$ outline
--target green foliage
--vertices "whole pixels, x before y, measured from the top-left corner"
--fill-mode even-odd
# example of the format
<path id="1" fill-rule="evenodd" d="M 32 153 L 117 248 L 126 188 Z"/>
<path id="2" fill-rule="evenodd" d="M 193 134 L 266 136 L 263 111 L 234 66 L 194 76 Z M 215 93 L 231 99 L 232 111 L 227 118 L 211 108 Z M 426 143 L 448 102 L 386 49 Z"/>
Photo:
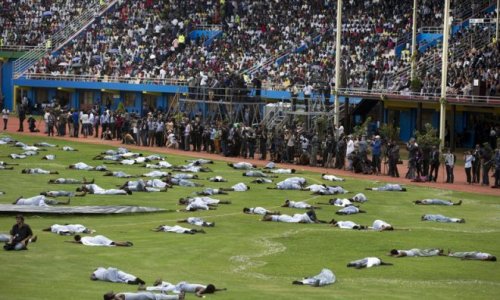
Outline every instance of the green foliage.
<path id="1" fill-rule="evenodd" d="M 395 127 L 391 124 L 382 124 L 379 129 L 379 130 L 381 137 L 387 141 L 391 140 L 395 142 L 399 141 L 400 133 L 400 127 Z"/>
<path id="2" fill-rule="evenodd" d="M 125 107 L 122 101 L 120 101 L 117 107 L 116 112 L 119 113 L 124 113 L 125 111 Z"/>
<path id="3" fill-rule="evenodd" d="M 319 139 L 322 140 L 325 138 L 325 137 L 327 126 L 328 119 L 323 116 L 319 116 L 315 121 L 316 127 L 318 134 Z"/>
<path id="4" fill-rule="evenodd" d="M 353 135 L 359 137 L 363 136 L 364 135 L 366 136 L 368 131 L 368 127 L 372 119 L 370 118 L 372 117 L 368 117 L 361 125 L 358 125 L 353 128 Z"/>
<path id="5" fill-rule="evenodd" d="M 410 88 L 412 92 L 420 92 L 422 87 L 422 83 L 420 79 L 418 78 L 414 78 L 410 83 Z"/>
<path id="6" fill-rule="evenodd" d="M 426 123 L 424 126 L 424 130 L 421 132 L 415 130 L 414 135 L 419 146 L 423 148 L 426 148 L 434 146 L 439 146 L 440 142 L 440 140 L 437 133 L 437 129 L 433 127 L 430 123 Z"/>

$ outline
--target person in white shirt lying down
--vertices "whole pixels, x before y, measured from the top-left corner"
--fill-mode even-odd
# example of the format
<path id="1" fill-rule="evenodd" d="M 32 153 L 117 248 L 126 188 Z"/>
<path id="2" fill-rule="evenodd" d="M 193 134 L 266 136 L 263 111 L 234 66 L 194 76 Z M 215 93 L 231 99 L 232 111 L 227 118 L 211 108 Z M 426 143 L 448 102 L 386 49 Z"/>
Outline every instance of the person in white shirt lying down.
<path id="1" fill-rule="evenodd" d="M 321 209 L 321 207 L 314 206 L 307 203 L 303 201 L 294 201 L 286 199 L 283 205 L 281 205 L 281 207 L 285 207 L 301 209 Z"/>
<path id="2" fill-rule="evenodd" d="M 94 271 L 90 276 L 90 279 L 94 281 L 100 280 L 101 281 L 105 281 L 117 283 L 124 283 L 133 285 L 134 284 L 138 284 L 142 285 L 146 283 L 141 279 L 131 274 L 125 272 L 116 268 L 110 267 L 106 268 L 102 267 L 97 267 Z"/>

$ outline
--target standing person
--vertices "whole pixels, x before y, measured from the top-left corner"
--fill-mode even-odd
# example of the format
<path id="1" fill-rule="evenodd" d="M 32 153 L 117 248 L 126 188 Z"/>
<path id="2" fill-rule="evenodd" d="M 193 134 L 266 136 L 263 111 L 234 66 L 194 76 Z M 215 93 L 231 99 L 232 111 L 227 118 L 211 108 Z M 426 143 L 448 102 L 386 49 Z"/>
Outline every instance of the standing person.
<path id="1" fill-rule="evenodd" d="M 470 151 L 466 151 L 464 155 L 464 165 L 467 181 L 468 185 L 472 183 L 471 174 L 472 165 L 474 161 L 474 157 L 471 153 Z"/>
<path id="2" fill-rule="evenodd" d="M 434 181 L 435 183 L 438 176 L 438 172 L 440 165 L 440 153 L 436 146 L 432 146 L 432 149 L 430 159 L 430 166 L 429 181 Z"/>
<path id="3" fill-rule="evenodd" d="M 349 134 L 346 149 L 346 156 L 348 161 L 348 165 L 347 169 L 348 171 L 352 171 L 353 169 L 353 164 L 352 153 L 353 153 L 355 148 L 354 146 L 354 142 L 351 134 L 350 136 Z"/>
<path id="4" fill-rule="evenodd" d="M 89 134 L 89 127 L 91 124 L 90 125 L 89 115 L 87 112 L 82 110 L 80 113 L 80 121 L 82 128 L 82 133 L 85 139 L 86 138 L 87 138 Z"/>
<path id="5" fill-rule="evenodd" d="M 481 186 L 482 185 L 489 186 L 489 171 L 491 168 L 493 164 L 493 151 L 488 142 L 484 142 L 486 143 L 483 143 L 483 147 L 481 152 L 481 156 L 483 171 L 482 178 L 483 178 Z"/>
<path id="6" fill-rule="evenodd" d="M 79 130 L 79 112 L 77 111 L 72 111 L 72 115 L 73 129 L 73 137 L 78 138 Z"/>
<path id="7" fill-rule="evenodd" d="M 48 108 L 46 109 L 45 110 L 44 116 L 45 128 L 44 133 L 47 134 L 48 134 L 48 129 L 49 123 L 48 125 L 49 121 L 48 118 L 50 114 L 50 112 Z"/>
<path id="8" fill-rule="evenodd" d="M 408 179 L 416 179 L 418 152 L 418 145 L 415 140 L 415 138 L 411 138 L 407 145 L 408 155 L 408 171 L 406 175 L 407 180 Z"/>
<path id="9" fill-rule="evenodd" d="M 314 135 L 311 141 L 311 149 L 310 166 L 317 167 L 317 156 L 319 149 L 320 143 L 317 131 L 315 131 Z"/>
<path id="10" fill-rule="evenodd" d="M 5 131 L 7 128 L 8 120 L 10 112 L 9 109 L 5 108 L 3 108 L 2 113 L 3 124 L 4 124 L 3 130 Z"/>
<path id="11" fill-rule="evenodd" d="M 335 168 L 338 169 L 343 169 L 345 165 L 346 147 L 346 141 L 344 136 L 342 134 L 339 138 L 339 140 L 336 146 L 337 150 L 337 153 L 335 163 Z"/>
<path id="12" fill-rule="evenodd" d="M 258 141 L 260 156 L 259 160 L 265 160 L 267 155 L 267 131 L 264 126 L 263 125 L 259 127 L 256 132 L 256 138 Z"/>
<path id="13" fill-rule="evenodd" d="M 382 143 L 379 135 L 376 135 L 374 140 L 371 142 L 372 152 L 372 168 L 375 175 L 380 175 L 381 173 L 381 158 L 380 160 L 381 155 L 381 151 Z"/>
<path id="14" fill-rule="evenodd" d="M 24 123 L 26 116 L 26 110 L 24 106 L 25 105 L 21 105 L 18 110 L 19 124 L 19 129 L 16 131 L 21 132 L 25 131 L 24 130 Z"/>
<path id="15" fill-rule="evenodd" d="M 53 113 L 49 111 L 48 114 L 46 122 L 47 122 L 47 132 L 48 136 L 54 136 L 54 135 L 55 117 Z"/>
<path id="16" fill-rule="evenodd" d="M 16 215 L 16 224 L 14 224 L 10 232 L 11 237 L 9 241 L 4 245 L 4 249 L 8 251 L 11 250 L 27 250 L 27 245 L 30 239 L 34 235 L 29 225 L 24 223 L 24 217 L 21 215 Z"/>
<path id="17" fill-rule="evenodd" d="M 184 150 L 186 151 L 190 151 L 190 138 L 192 127 L 188 119 L 186 122 L 186 124 L 184 130 Z"/>
<path id="18" fill-rule="evenodd" d="M 398 170 L 397 165 L 400 159 L 400 149 L 397 143 L 391 141 L 388 145 L 389 150 L 388 148 L 389 169 L 389 176 L 394 177 L 399 177 L 399 173 Z"/>
<path id="19" fill-rule="evenodd" d="M 99 119 L 101 126 L 101 139 L 103 139 L 104 133 L 107 131 L 109 123 L 109 112 L 110 111 L 106 110 L 101 115 Z M 96 131 L 97 133 L 97 130 Z"/>
<path id="20" fill-rule="evenodd" d="M 446 169 L 446 173 L 447 177 L 446 183 L 453 183 L 454 181 L 454 167 L 456 159 L 455 155 L 452 153 L 450 148 L 448 148 L 446 153 L 443 155 Z"/>
<path id="21" fill-rule="evenodd" d="M 98 111 L 99 110 L 95 111 L 94 116 L 93 122 L 92 126 L 94 127 L 94 137 L 97 138 L 99 137 L 99 127 L 101 119 L 101 115 L 100 117 Z"/>
<path id="22" fill-rule="evenodd" d="M 480 181 L 480 172 L 481 164 L 480 145 L 478 144 L 476 144 L 475 148 L 472 153 L 472 154 L 474 158 L 472 165 L 472 183 L 479 183 Z"/>
<path id="23" fill-rule="evenodd" d="M 500 145 L 499 145 L 496 150 L 494 159 L 495 165 L 495 171 L 494 175 L 495 181 L 493 186 L 491 187 L 494 188 L 500 188 Z"/>

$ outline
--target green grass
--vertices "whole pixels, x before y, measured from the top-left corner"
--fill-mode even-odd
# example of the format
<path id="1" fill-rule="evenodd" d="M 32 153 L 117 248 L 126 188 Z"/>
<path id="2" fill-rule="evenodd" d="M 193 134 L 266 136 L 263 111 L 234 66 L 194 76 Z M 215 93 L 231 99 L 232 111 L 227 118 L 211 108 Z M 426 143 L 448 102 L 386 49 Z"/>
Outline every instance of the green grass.
<path id="1" fill-rule="evenodd" d="M 158 277 L 174 283 L 184 280 L 197 283 L 212 283 L 229 291 L 207 296 L 214 299 L 407 299 L 411 298 L 434 299 L 495 299 L 500 291 L 500 266 L 498 262 L 463 261 L 446 257 L 416 258 L 392 258 L 385 255 L 392 248 L 404 249 L 436 247 L 461 251 L 481 251 L 500 255 L 500 205 L 498 196 L 489 196 L 410 186 L 407 193 L 366 191 L 369 201 L 361 207 L 369 213 L 339 218 L 370 226 L 374 219 L 381 219 L 407 231 L 381 232 L 340 230 L 324 225 L 289 224 L 260 222 L 258 217 L 241 213 L 243 207 L 263 206 L 269 209 L 278 209 L 285 199 L 300 200 L 308 199 L 309 203 L 328 200 L 328 196 L 314 197 L 307 192 L 267 190 L 267 185 L 253 185 L 249 192 L 227 194 L 216 198 L 232 200 L 232 205 L 222 205 L 215 211 L 187 213 L 174 212 L 112 216 L 58 216 L 30 215 L 26 221 L 39 237 L 39 242 L 30 245 L 29 251 L 13 252 L 0 252 L 2 289 L 0 299 L 100 299 L 106 291 L 134 291 L 136 286 L 89 281 L 89 275 L 98 266 L 113 266 L 138 276 L 150 284 Z M 0 189 L 8 193 L 0 197 L 0 203 L 10 203 L 20 196 L 28 197 L 50 189 L 75 189 L 73 185 L 47 185 L 47 179 L 61 177 L 94 178 L 99 185 L 110 188 L 123 183 L 122 179 L 103 177 L 101 172 L 66 170 L 69 164 L 81 161 L 97 166 L 102 161 L 91 161 L 94 155 L 112 147 L 71 142 L 52 141 L 57 144 L 74 146 L 80 152 L 65 152 L 51 148 L 37 156 L 13 162 L 21 164 L 13 171 L 0 171 Z M 135 193 L 131 196 L 89 196 L 72 199 L 72 205 L 142 205 L 178 210 L 177 199 L 200 189 L 176 187 L 165 193 Z M 95 248 L 63 242 L 72 239 L 40 230 L 55 223 L 81 223 L 115 240 L 131 240 L 135 247 Z M 206 229 L 207 234 L 187 235 L 156 233 L 150 230 L 161 224 L 171 224 L 189 216 L 201 216 L 216 223 L 216 227 Z M 233 171 L 223 162 L 216 162 L 213 173 L 202 173 L 200 182 L 213 187 L 228 187 L 238 182 L 250 182 L 251 178 L 241 177 L 241 171 Z M 339 281 L 333 285 L 321 288 L 291 285 L 292 281 L 308 275 L 315 275 L 324 267 L 332 269 Z M 377 256 L 395 266 L 358 270 L 347 268 L 347 262 L 367 256 Z M 420 216 L 425 213 L 440 213 L 448 216 L 466 218 L 466 224 L 447 224 L 420 222 Z M 464 201 L 462 207 L 414 206 L 411 201 L 430 197 Z M 358 192 L 369 186 L 377 186 L 377 182 L 349 178 L 342 186 L 353 192 Z M 19 171 L 27 166 L 60 171 L 61 175 L 22 175 Z M 0 215 L 0 232 L 7 232 L 15 222 L 13 215 Z M 113 170 L 123 170 L 131 174 L 142 174 L 149 170 L 135 166 L 109 166 Z M 330 220 L 338 208 L 329 206 L 317 211 L 319 219 Z M 230 182 L 221 184 L 211 184 L 204 179 L 215 174 L 225 176 Z M 323 183 L 319 174 L 300 172 L 311 183 Z M 0 156 L 21 152 L 19 148 L 0 146 Z M 13 136 L 27 143 L 51 140 L 46 138 Z M 186 157 L 167 156 L 171 164 L 181 164 Z M 40 160 L 44 153 L 54 153 L 57 157 L 55 161 Z M 299 211 L 280 207 L 282 213 L 292 214 Z"/>

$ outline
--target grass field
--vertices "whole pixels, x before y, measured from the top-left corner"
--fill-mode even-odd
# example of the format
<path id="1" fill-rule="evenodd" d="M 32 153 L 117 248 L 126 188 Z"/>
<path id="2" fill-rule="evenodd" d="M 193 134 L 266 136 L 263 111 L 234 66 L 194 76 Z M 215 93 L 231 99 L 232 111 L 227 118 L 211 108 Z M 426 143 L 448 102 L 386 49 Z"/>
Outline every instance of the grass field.
<path id="1" fill-rule="evenodd" d="M 481 251 L 500 256 L 500 198 L 496 197 L 410 186 L 407 193 L 365 191 L 369 201 L 361 207 L 368 213 L 335 218 L 370 225 L 376 219 L 383 219 L 398 228 L 410 229 L 384 232 L 340 230 L 323 224 L 293 224 L 261 222 L 259 216 L 242 214 L 242 208 L 260 206 L 290 214 L 301 212 L 288 208 L 278 208 L 286 199 L 303 200 L 313 203 L 331 198 L 327 196 L 313 196 L 309 192 L 266 190 L 267 185 L 251 184 L 251 191 L 220 196 L 215 198 L 232 200 L 231 205 L 221 205 L 214 211 L 189 213 L 177 212 L 112 216 L 60 216 L 30 215 L 25 219 L 39 238 L 38 243 L 30 244 L 29 251 L 13 252 L 0 252 L 2 289 L 0 299 L 101 299 L 106 291 L 134 291 L 136 286 L 90 281 L 89 276 L 97 266 L 113 266 L 140 277 L 150 284 L 160 277 L 173 283 L 185 281 L 215 285 L 229 290 L 207 296 L 214 299 L 411 299 L 496 299 L 500 292 L 500 264 L 496 262 L 464 261 L 447 257 L 415 258 L 393 258 L 386 255 L 390 249 L 433 248 L 451 249 L 455 251 Z M 23 152 L 8 145 L 0 146 L 0 160 L 21 164 L 12 171 L 0 170 L 0 189 L 8 194 L 0 196 L 0 203 L 10 203 L 20 196 L 30 197 L 51 189 L 75 190 L 76 185 L 47 185 L 48 179 L 57 177 L 94 178 L 101 187 L 110 188 L 123 183 L 124 179 L 105 177 L 99 172 L 68 170 L 67 165 L 81 161 L 97 166 L 103 161 L 92 161 L 93 156 L 112 147 L 73 142 L 51 141 L 56 144 L 74 146 L 80 152 L 66 152 L 55 148 L 26 159 L 13 161 L 5 155 Z M 179 208 L 177 200 L 202 188 L 176 187 L 165 193 L 135 193 L 130 196 L 104 196 L 92 195 L 72 199 L 72 205 L 144 205 L 174 210 Z M 81 223 L 112 239 L 134 241 L 134 247 L 89 247 L 63 242 L 72 238 L 40 231 L 56 223 Z M 206 229 L 206 234 L 187 235 L 155 232 L 150 230 L 161 224 L 173 225 L 178 220 L 189 216 L 201 216 L 216 223 L 216 227 Z M 249 183 L 252 179 L 241 176 L 242 172 L 230 169 L 225 162 L 217 162 L 211 166 L 215 173 L 201 173 L 199 182 L 211 187 L 229 187 L 239 182 Z M 290 285 L 292 281 L 310 275 L 317 275 L 322 268 L 329 268 L 338 276 L 335 284 L 320 288 Z M 357 270 L 345 267 L 349 261 L 368 256 L 377 256 L 395 266 Z M 420 216 L 425 213 L 440 213 L 447 216 L 465 218 L 466 224 L 449 224 L 420 222 Z M 411 201 L 423 198 L 439 198 L 464 202 L 460 207 L 414 206 Z M 342 185 L 354 194 L 379 183 L 350 178 Z M 27 166 L 59 171 L 61 175 L 23 175 L 20 170 Z M 142 174 L 149 170 L 141 167 L 110 165 L 110 170 L 122 170 L 130 174 Z M 12 215 L 0 215 L 0 232 L 8 232 L 15 221 Z M 320 219 L 329 220 L 335 216 L 336 206 L 326 206 L 316 212 Z M 205 179 L 215 175 L 224 175 L 230 182 L 212 185 Z M 40 137 L 12 136 L 30 144 L 51 139 Z M 323 183 L 319 174 L 300 172 L 311 183 Z M 173 164 L 182 164 L 187 157 L 168 156 L 167 161 Z M 56 161 L 40 160 L 44 154 L 56 154 Z M 187 295 L 187 299 L 194 299 L 195 295 Z"/>

